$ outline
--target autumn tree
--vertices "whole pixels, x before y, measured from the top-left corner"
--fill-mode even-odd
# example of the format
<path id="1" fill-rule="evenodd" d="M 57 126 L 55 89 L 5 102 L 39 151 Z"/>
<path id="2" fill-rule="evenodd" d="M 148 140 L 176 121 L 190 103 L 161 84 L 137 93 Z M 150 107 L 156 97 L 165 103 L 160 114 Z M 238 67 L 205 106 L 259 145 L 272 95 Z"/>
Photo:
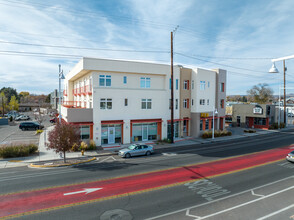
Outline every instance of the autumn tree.
<path id="1" fill-rule="evenodd" d="M 12 96 L 13 96 L 17 97 L 15 98 L 18 99 L 18 95 L 16 89 L 14 89 L 10 87 L 4 87 L 0 89 L 0 93 L 3 92 L 4 92 L 5 96 L 6 97 L 8 102 L 10 102 Z"/>
<path id="2" fill-rule="evenodd" d="M 26 103 L 27 102 L 30 95 L 30 93 L 28 92 L 23 91 L 19 93 L 19 98 L 21 103 Z"/>
<path id="3" fill-rule="evenodd" d="M 2 117 L 3 115 L 4 117 L 5 109 L 7 109 L 7 99 L 4 93 L 5 92 L 1 92 L 0 95 L 0 99 L 1 105 Z"/>
<path id="4" fill-rule="evenodd" d="M 49 142 L 47 145 L 47 149 L 52 149 L 57 153 L 63 153 L 64 163 L 66 163 L 66 152 L 69 152 L 75 144 L 79 145 L 80 143 L 80 131 L 78 127 L 70 124 L 68 123 L 62 123 L 60 124 L 58 123 L 53 130 L 49 132 L 48 136 L 48 140 Z"/>
<path id="5" fill-rule="evenodd" d="M 269 85 L 265 83 L 261 84 L 255 85 L 251 89 L 247 91 L 248 97 L 249 100 L 260 104 L 264 104 L 269 102 L 272 101 L 273 97 L 273 90 L 267 86 Z"/>
<path id="6" fill-rule="evenodd" d="M 13 95 L 10 100 L 9 105 L 10 110 L 18 110 L 19 108 L 19 106 L 18 101 L 14 95 Z"/>

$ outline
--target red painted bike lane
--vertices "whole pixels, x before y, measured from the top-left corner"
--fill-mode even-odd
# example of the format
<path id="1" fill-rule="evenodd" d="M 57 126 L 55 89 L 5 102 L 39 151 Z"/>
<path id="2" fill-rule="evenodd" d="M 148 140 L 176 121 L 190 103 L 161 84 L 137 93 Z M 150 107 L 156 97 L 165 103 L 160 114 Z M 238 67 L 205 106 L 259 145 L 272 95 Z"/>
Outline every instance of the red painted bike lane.
<path id="1" fill-rule="evenodd" d="M 285 147 L 256 153 L 199 164 L 159 171 L 123 177 L 74 185 L 64 186 L 13 194 L 4 195 L 0 195 L 0 218 L 23 213 L 31 214 L 35 211 L 49 210 L 58 207 L 64 207 L 72 205 L 96 201 L 113 198 L 127 194 L 138 193 L 150 190 L 154 190 L 188 182 L 203 178 L 211 177 L 237 171 L 275 161 L 282 159 L 289 153 L 292 146 Z"/>

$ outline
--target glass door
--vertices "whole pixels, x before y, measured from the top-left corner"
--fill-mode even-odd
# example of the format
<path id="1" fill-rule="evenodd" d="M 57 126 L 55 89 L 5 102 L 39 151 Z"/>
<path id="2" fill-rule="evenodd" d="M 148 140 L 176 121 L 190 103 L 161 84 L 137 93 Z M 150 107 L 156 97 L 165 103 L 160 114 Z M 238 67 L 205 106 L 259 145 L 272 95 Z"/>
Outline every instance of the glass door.
<path id="1" fill-rule="evenodd" d="M 115 143 L 115 127 L 108 127 L 108 144 L 112 144 Z"/>
<path id="2" fill-rule="evenodd" d="M 148 141 L 148 125 L 142 125 L 142 141 Z"/>

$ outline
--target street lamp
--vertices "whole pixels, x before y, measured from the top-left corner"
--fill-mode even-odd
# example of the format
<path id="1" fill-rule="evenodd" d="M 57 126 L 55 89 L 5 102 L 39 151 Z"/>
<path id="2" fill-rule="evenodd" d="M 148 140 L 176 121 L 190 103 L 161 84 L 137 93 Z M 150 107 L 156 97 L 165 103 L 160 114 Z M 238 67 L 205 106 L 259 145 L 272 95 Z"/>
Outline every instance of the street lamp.
<path id="1" fill-rule="evenodd" d="M 284 123 L 286 126 L 286 72 L 287 68 L 285 66 L 285 60 L 292 59 L 294 59 L 294 55 L 290 55 L 292 56 L 283 57 L 274 59 L 271 60 L 273 64 L 272 65 L 271 70 L 270 68 L 269 73 L 279 73 L 279 72 L 275 65 L 275 62 L 279 61 L 283 61 L 283 65 L 284 81 Z"/>
<path id="2" fill-rule="evenodd" d="M 213 121 L 212 134 L 212 139 L 214 139 L 214 115 L 217 114 L 218 114 L 217 108 L 216 110 L 214 105 L 213 110 Z"/>
<path id="3" fill-rule="evenodd" d="M 63 74 L 63 70 L 61 70 L 61 66 L 59 63 L 59 97 L 58 95 L 59 101 L 59 117 L 58 115 L 59 119 L 59 123 L 61 123 L 61 117 L 62 119 L 61 112 L 61 79 L 65 79 L 65 78 Z"/>

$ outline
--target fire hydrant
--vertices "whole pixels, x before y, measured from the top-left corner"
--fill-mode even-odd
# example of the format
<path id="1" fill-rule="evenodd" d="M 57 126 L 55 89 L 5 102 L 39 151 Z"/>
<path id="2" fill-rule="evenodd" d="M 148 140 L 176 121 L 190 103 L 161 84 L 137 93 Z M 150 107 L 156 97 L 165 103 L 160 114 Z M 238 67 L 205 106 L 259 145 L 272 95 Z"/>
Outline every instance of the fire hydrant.
<path id="1" fill-rule="evenodd" d="M 84 156 L 84 149 L 81 150 L 82 156 Z"/>

